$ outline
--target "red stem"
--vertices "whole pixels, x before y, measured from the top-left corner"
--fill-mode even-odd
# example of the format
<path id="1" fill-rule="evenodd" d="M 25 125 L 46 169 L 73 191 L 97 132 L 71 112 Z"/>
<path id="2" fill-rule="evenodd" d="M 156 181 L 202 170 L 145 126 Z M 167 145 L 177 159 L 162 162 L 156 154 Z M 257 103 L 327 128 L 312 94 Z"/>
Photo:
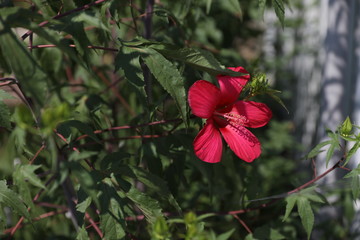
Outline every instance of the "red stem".
<path id="1" fill-rule="evenodd" d="M 235 214 L 231 216 L 235 217 L 234 218 L 238 220 L 240 224 L 244 227 L 249 234 L 252 234 L 252 232 L 250 228 L 248 227 L 246 223 Z"/>
<path id="2" fill-rule="evenodd" d="M 13 227 L 10 233 L 10 236 L 13 236 L 17 230 L 21 227 L 22 222 L 24 221 L 24 217 L 21 217 L 15 226 L 16 227 Z M 33 199 L 33 201 L 37 201 L 40 196 L 44 191 L 44 189 L 41 189 L 35 196 Z M 55 175 L 53 175 L 45 184 L 45 186 L 47 186 L 55 179 Z M 31 209 L 29 206 L 27 210 L 29 212 Z"/>
<path id="3" fill-rule="evenodd" d="M 33 164 L 33 163 L 38 156 L 45 147 L 45 144 L 43 144 L 40 148 L 35 154 L 31 160 L 29 162 L 30 165 Z"/>
<path id="4" fill-rule="evenodd" d="M 98 0 L 94 2 L 93 2 L 69 11 L 62 14 L 59 14 L 51 18 L 54 19 L 59 19 L 63 17 L 71 14 L 77 12 L 88 9 L 89 8 L 93 6 L 104 2 L 108 0 Z M 23 35 L 21 36 L 22 40 L 24 40 L 33 32 L 30 30 Z M 37 25 L 40 27 L 42 27 L 48 24 L 50 22 L 48 21 L 44 21 Z"/>
<path id="5" fill-rule="evenodd" d="M 119 50 L 115 48 L 110 48 L 106 47 L 96 46 L 89 45 L 88 47 L 87 45 L 87 48 L 92 49 L 106 50 L 109 51 L 118 52 Z M 46 48 L 50 48 L 57 47 L 57 45 L 51 44 L 44 44 L 40 45 L 28 46 L 29 49 L 33 49 Z M 67 46 L 75 48 L 77 46 L 74 44 L 70 44 Z"/>
<path id="6" fill-rule="evenodd" d="M 172 122 L 177 122 L 182 120 L 180 119 L 173 119 L 169 120 L 164 120 L 152 122 L 149 123 L 132 126 L 127 125 L 123 126 L 113 127 L 107 129 L 97 130 L 94 131 L 94 134 L 98 134 L 103 133 L 109 131 L 119 130 L 126 129 L 131 129 L 136 128 L 149 126 L 161 124 L 164 124 Z M 85 138 L 89 136 L 86 134 L 77 138 L 75 141 Z"/>
<path id="7" fill-rule="evenodd" d="M 103 238 L 103 234 L 102 232 L 94 221 L 91 217 L 86 211 L 85 213 L 85 217 L 87 218 L 91 225 L 95 230 L 98 234 L 101 239 Z"/>

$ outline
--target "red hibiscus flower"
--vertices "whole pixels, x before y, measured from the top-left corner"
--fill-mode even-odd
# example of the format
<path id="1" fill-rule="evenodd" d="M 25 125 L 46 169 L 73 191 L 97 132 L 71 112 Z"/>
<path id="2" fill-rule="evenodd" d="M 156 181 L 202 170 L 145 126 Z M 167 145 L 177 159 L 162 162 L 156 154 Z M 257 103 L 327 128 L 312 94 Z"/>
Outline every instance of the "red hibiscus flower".
<path id="1" fill-rule="evenodd" d="M 219 162 L 221 159 L 223 143 L 222 136 L 230 148 L 239 158 L 247 162 L 251 162 L 260 155 L 261 151 L 260 141 L 245 127 L 256 128 L 261 127 L 267 124 L 272 116 L 272 112 L 265 104 L 251 101 L 239 101 L 237 100 L 243 88 L 249 80 L 250 76 L 246 75 L 238 77 L 219 75 L 217 78 L 220 88 L 205 80 L 198 80 L 190 87 L 188 97 L 189 104 L 193 114 L 201 118 L 207 119 L 206 123 L 195 139 L 193 144 L 195 153 L 199 159 L 206 162 L 213 163 Z M 244 68 L 240 67 L 228 68 L 234 71 L 244 73 L 248 73 Z"/>

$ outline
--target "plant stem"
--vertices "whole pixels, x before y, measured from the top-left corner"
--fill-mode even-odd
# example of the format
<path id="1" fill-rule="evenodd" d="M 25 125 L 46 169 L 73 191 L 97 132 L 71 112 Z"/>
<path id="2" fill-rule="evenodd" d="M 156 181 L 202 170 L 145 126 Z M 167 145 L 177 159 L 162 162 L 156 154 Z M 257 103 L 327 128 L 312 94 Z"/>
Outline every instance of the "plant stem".
<path id="1" fill-rule="evenodd" d="M 93 2 L 77 8 L 61 14 L 55 15 L 57 16 L 52 17 L 52 19 L 59 19 L 65 16 L 67 16 L 73 13 L 85 10 L 95 5 L 97 5 L 106 1 L 109 1 L 107 0 L 98 0 L 94 2 Z M 25 34 L 21 36 L 22 40 L 24 40 L 34 31 L 29 30 L 29 31 L 25 33 Z M 37 26 L 42 27 L 48 24 L 50 22 L 48 21 L 47 20 L 42 22 Z"/>

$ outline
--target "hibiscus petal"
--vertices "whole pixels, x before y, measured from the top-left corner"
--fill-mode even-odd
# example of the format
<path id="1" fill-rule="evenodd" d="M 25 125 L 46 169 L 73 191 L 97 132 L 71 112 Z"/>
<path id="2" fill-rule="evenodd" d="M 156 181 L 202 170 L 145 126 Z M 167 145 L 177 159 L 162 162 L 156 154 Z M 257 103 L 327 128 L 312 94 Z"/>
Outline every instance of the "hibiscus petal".
<path id="1" fill-rule="evenodd" d="M 249 130 L 244 127 L 240 126 L 234 126 L 229 124 L 225 127 L 219 129 L 222 135 L 232 151 L 241 159 L 247 162 L 251 162 L 255 159 L 259 157 L 261 153 L 261 146 L 258 140 Z"/>
<path id="2" fill-rule="evenodd" d="M 199 133 L 195 139 L 193 144 L 194 146 L 194 150 L 197 157 L 203 161 L 211 163 L 215 163 L 220 162 L 222 153 L 222 140 L 220 132 L 218 130 L 214 124 L 213 119 L 208 119 L 204 127 Z"/>
<path id="3" fill-rule="evenodd" d="M 230 109 L 230 114 L 233 116 L 237 116 L 246 120 L 242 123 L 240 124 L 246 127 L 256 128 L 261 127 L 265 125 L 269 122 L 272 117 L 272 113 L 268 106 L 265 104 L 257 102 L 249 101 L 243 102 L 245 101 L 237 101 L 232 107 L 231 111 Z"/>
<path id="4" fill-rule="evenodd" d="M 199 117 L 203 118 L 207 118 L 211 117 L 220 99 L 220 90 L 216 86 L 209 82 L 204 80 L 198 80 L 190 87 L 188 97 L 188 101 L 193 114 Z"/>
<path id="5" fill-rule="evenodd" d="M 218 75 L 217 78 L 219 83 L 221 94 L 221 100 L 219 104 L 221 106 L 230 104 L 236 101 L 240 94 L 243 88 L 249 80 L 250 79 L 250 75 L 245 75 L 238 77 L 228 76 L 222 75 Z M 249 73 L 242 67 L 231 68 L 227 68 L 236 72 Z"/>

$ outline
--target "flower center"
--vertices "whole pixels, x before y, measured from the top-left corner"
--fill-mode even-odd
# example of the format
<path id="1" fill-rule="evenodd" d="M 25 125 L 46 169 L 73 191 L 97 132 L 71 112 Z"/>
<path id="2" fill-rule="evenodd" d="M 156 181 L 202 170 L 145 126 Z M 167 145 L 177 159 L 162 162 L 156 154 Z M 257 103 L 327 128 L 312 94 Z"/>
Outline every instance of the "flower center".
<path id="1" fill-rule="evenodd" d="M 229 124 L 233 126 L 242 126 L 249 121 L 245 116 L 233 113 L 227 112 L 228 113 L 223 113 L 216 111 L 215 111 L 213 115 L 214 119 L 219 126 L 220 127 L 224 127 Z"/>

